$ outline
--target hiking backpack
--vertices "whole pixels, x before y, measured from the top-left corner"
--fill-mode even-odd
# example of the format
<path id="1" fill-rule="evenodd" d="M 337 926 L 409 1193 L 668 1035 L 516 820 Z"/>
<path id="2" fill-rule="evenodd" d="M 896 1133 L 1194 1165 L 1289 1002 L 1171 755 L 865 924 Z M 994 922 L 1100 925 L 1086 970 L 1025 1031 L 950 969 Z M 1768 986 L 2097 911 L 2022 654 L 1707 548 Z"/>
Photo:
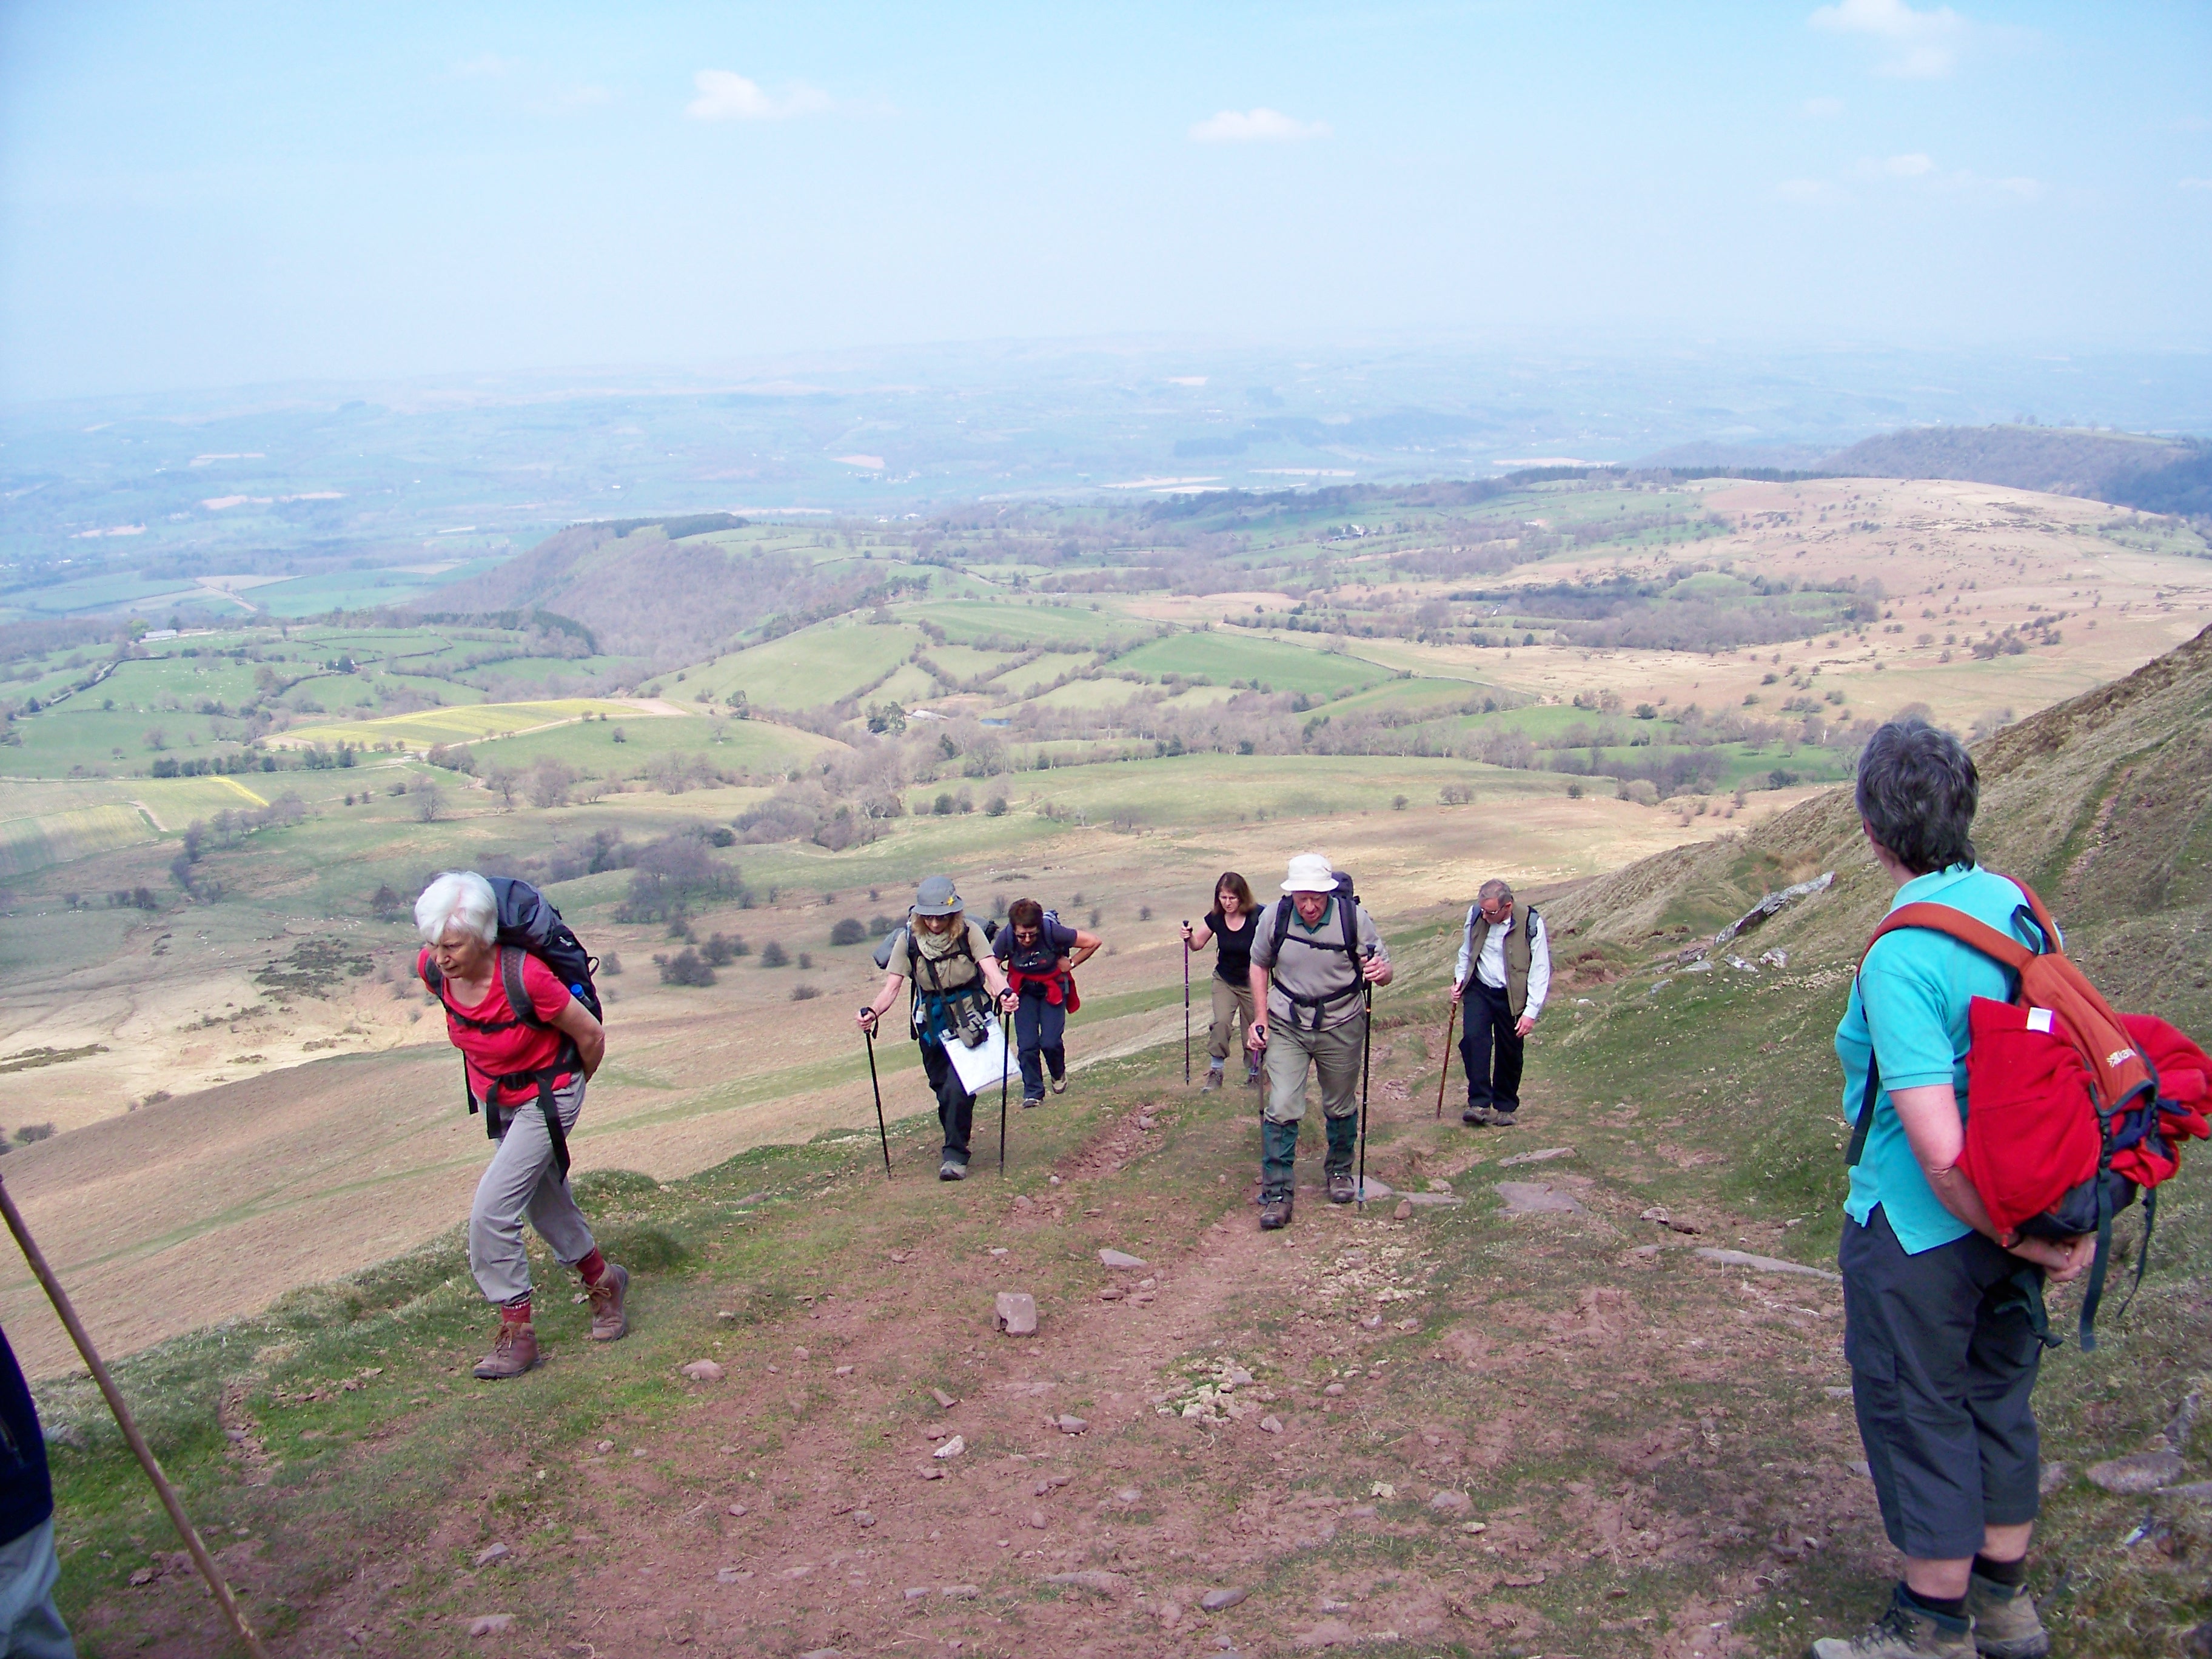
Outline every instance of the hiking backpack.
<path id="1" fill-rule="evenodd" d="M 1306 942 L 1317 950 L 1343 950 L 1353 968 L 1354 979 L 1350 988 L 1311 999 L 1297 995 L 1279 983 L 1275 986 L 1292 1005 L 1292 1024 L 1295 1028 L 1299 1008 L 1312 1008 L 1312 1029 L 1318 1031 L 1323 1008 L 1361 993 L 1366 985 L 1359 969 L 1364 954 L 1358 938 L 1358 903 L 1352 877 L 1347 872 L 1335 872 L 1334 893 L 1340 929 L 1340 940 L 1325 943 L 1318 935 Z M 1275 902 L 1272 932 L 1272 955 L 1277 963 L 1294 917 L 1294 896 L 1285 893 Z"/>
<path id="2" fill-rule="evenodd" d="M 499 977 L 512 1017 L 506 1019 L 482 1020 L 457 1008 L 447 993 L 444 978 L 433 957 L 423 963 L 423 981 L 443 1004 L 448 1021 L 480 1031 L 498 1031 L 522 1025 L 541 1030 L 552 1028 L 536 1013 L 524 985 L 522 959 L 526 953 L 541 959 L 597 1019 L 605 1018 L 593 977 L 599 959 L 590 955 L 556 909 L 532 884 L 519 878 L 488 878 L 496 904 L 497 931 L 494 943 Z M 562 1177 L 568 1175 L 571 1161 L 551 1092 L 550 1078 L 580 1064 L 574 1042 L 563 1033 L 561 1051 L 553 1067 L 501 1076 L 492 1080 L 500 1090 L 534 1086 Z M 488 1137 L 500 1139 L 505 1128 L 495 1110 L 486 1112 Z M 465 1091 L 469 1112 L 475 1115 L 478 1104 L 468 1084 L 465 1060 Z"/>
<path id="3" fill-rule="evenodd" d="M 2159 1186 L 2179 1172 L 2180 1140 L 2208 1136 L 2204 1115 L 2212 1060 L 2186 1036 L 2154 1016 L 2116 1013 L 2062 948 L 2057 927 L 2037 894 L 2009 877 L 2023 895 L 2012 919 L 2039 941 L 2034 948 L 1942 902 L 1911 902 L 1891 913 L 1869 938 L 1867 949 L 1892 931 L 1917 927 L 1943 933 L 2005 966 L 2012 975 L 2015 994 L 2009 1003 L 1976 996 L 1969 1008 L 1968 1110 L 1960 1167 L 2000 1231 L 2055 1239 L 2094 1232 L 2098 1241 L 2079 1319 L 2082 1350 L 2094 1349 L 2094 1322 L 2106 1287 L 2113 1218 L 2142 1195 L 2145 1224 L 2134 1279 L 2138 1288 L 2145 1272 Z M 1880 1070 L 1870 1052 L 1868 1075 L 1846 1158 L 1846 1169 L 1857 1164 L 1872 1124 Z"/>

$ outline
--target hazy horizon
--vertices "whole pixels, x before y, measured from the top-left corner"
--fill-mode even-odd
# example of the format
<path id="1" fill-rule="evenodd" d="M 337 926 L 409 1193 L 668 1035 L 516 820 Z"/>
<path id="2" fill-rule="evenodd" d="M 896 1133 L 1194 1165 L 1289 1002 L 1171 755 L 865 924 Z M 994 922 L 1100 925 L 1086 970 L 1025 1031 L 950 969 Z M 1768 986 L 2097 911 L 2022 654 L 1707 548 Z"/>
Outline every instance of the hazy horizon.
<path id="1" fill-rule="evenodd" d="M 975 5 L 924 15 L 845 8 L 483 9 L 9 7 L 0 24 L 0 403 L 547 372 L 697 374 L 719 365 L 874 352 L 1175 346 L 1290 352 L 1352 342 L 1431 342 L 1447 353 L 1913 352 L 2192 355 L 2211 347 L 2199 275 L 2212 253 L 2212 15 L 2166 6 L 1838 4 L 1553 9 L 1528 5 L 1139 9 L 1043 17 Z"/>

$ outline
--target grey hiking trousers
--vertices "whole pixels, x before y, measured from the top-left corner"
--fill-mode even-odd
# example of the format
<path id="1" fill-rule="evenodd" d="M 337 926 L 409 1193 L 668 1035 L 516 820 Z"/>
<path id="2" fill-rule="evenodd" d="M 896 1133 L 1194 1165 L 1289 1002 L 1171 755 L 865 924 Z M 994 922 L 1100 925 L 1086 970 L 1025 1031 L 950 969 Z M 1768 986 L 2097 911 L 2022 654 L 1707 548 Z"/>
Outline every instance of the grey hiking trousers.
<path id="1" fill-rule="evenodd" d="M 1270 1018 L 1267 1023 L 1267 1046 L 1263 1060 L 1267 1097 L 1263 1109 L 1264 1120 L 1271 1123 L 1296 1124 L 1306 1115 L 1309 1070 L 1317 1079 L 1324 1115 L 1330 1119 L 1356 1118 L 1366 1016 L 1364 1012 L 1316 1032 Z"/>
<path id="2" fill-rule="evenodd" d="M 592 1234 L 557 1165 L 542 1111 L 533 1096 L 513 1106 L 486 1107 L 503 1114 L 507 1126 L 476 1192 L 467 1230 L 471 1269 L 484 1296 L 495 1304 L 507 1305 L 528 1293 L 532 1287 L 521 1226 L 525 1216 L 564 1267 L 574 1265 L 594 1249 Z M 572 1131 L 584 1101 L 585 1080 L 578 1074 L 553 1095 L 564 1133 Z"/>

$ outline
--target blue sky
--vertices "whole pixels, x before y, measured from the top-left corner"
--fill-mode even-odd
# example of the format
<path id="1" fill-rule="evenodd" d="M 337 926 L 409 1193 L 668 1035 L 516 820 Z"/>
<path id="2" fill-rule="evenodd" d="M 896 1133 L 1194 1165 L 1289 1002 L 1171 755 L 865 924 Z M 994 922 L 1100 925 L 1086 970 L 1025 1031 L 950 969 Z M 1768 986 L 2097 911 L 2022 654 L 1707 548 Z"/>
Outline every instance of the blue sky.
<path id="1" fill-rule="evenodd" d="M 1474 341 L 1560 336 L 1655 350 L 1692 339 L 1966 346 L 2038 351 L 2212 346 L 2212 9 L 2198 3 L 1913 6 L 1894 0 L 1813 4 L 973 5 L 14 4 L 0 9 L 0 399 L 578 365 L 676 366 L 878 343 L 1159 333 L 1284 343 L 1394 331 Z"/>

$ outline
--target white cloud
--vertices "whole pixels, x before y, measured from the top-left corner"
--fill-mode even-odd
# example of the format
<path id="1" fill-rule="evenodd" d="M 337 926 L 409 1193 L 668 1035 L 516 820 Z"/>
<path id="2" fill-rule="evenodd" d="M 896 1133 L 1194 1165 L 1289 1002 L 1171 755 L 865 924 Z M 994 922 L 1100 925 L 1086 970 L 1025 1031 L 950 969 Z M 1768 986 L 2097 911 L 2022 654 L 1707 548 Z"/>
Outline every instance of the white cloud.
<path id="1" fill-rule="evenodd" d="M 1304 122 L 1264 106 L 1247 112 L 1223 111 L 1191 126 L 1188 134 L 1194 142 L 1209 143 L 1284 142 L 1330 137 L 1332 130 L 1326 122 Z"/>
<path id="2" fill-rule="evenodd" d="M 2212 191 L 2212 179 L 2191 177 L 2179 180 L 2179 189 L 2190 191 Z"/>
<path id="3" fill-rule="evenodd" d="M 711 121 L 741 120 L 771 120 L 829 112 L 834 106 L 828 94 L 796 83 L 781 97 L 770 95 L 751 79 L 726 70 L 702 70 L 693 76 L 699 95 L 684 106 L 686 114 L 695 119 Z"/>
<path id="4" fill-rule="evenodd" d="M 1966 20 L 1947 5 L 1917 11 L 1902 0 L 1838 0 L 1838 3 L 1816 8 L 1808 21 L 1812 27 L 1831 33 L 1863 34 L 1882 41 L 1890 52 L 1876 66 L 1880 73 L 1902 78 L 1938 78 L 1948 75 L 1955 65 L 1958 50 L 1970 27 Z"/>
<path id="5" fill-rule="evenodd" d="M 1844 113 L 1845 106 L 1842 99 L 1829 96 L 1820 96 L 1807 100 L 1800 106 L 1800 113 L 1806 118 L 1818 119 L 1833 118 Z"/>

